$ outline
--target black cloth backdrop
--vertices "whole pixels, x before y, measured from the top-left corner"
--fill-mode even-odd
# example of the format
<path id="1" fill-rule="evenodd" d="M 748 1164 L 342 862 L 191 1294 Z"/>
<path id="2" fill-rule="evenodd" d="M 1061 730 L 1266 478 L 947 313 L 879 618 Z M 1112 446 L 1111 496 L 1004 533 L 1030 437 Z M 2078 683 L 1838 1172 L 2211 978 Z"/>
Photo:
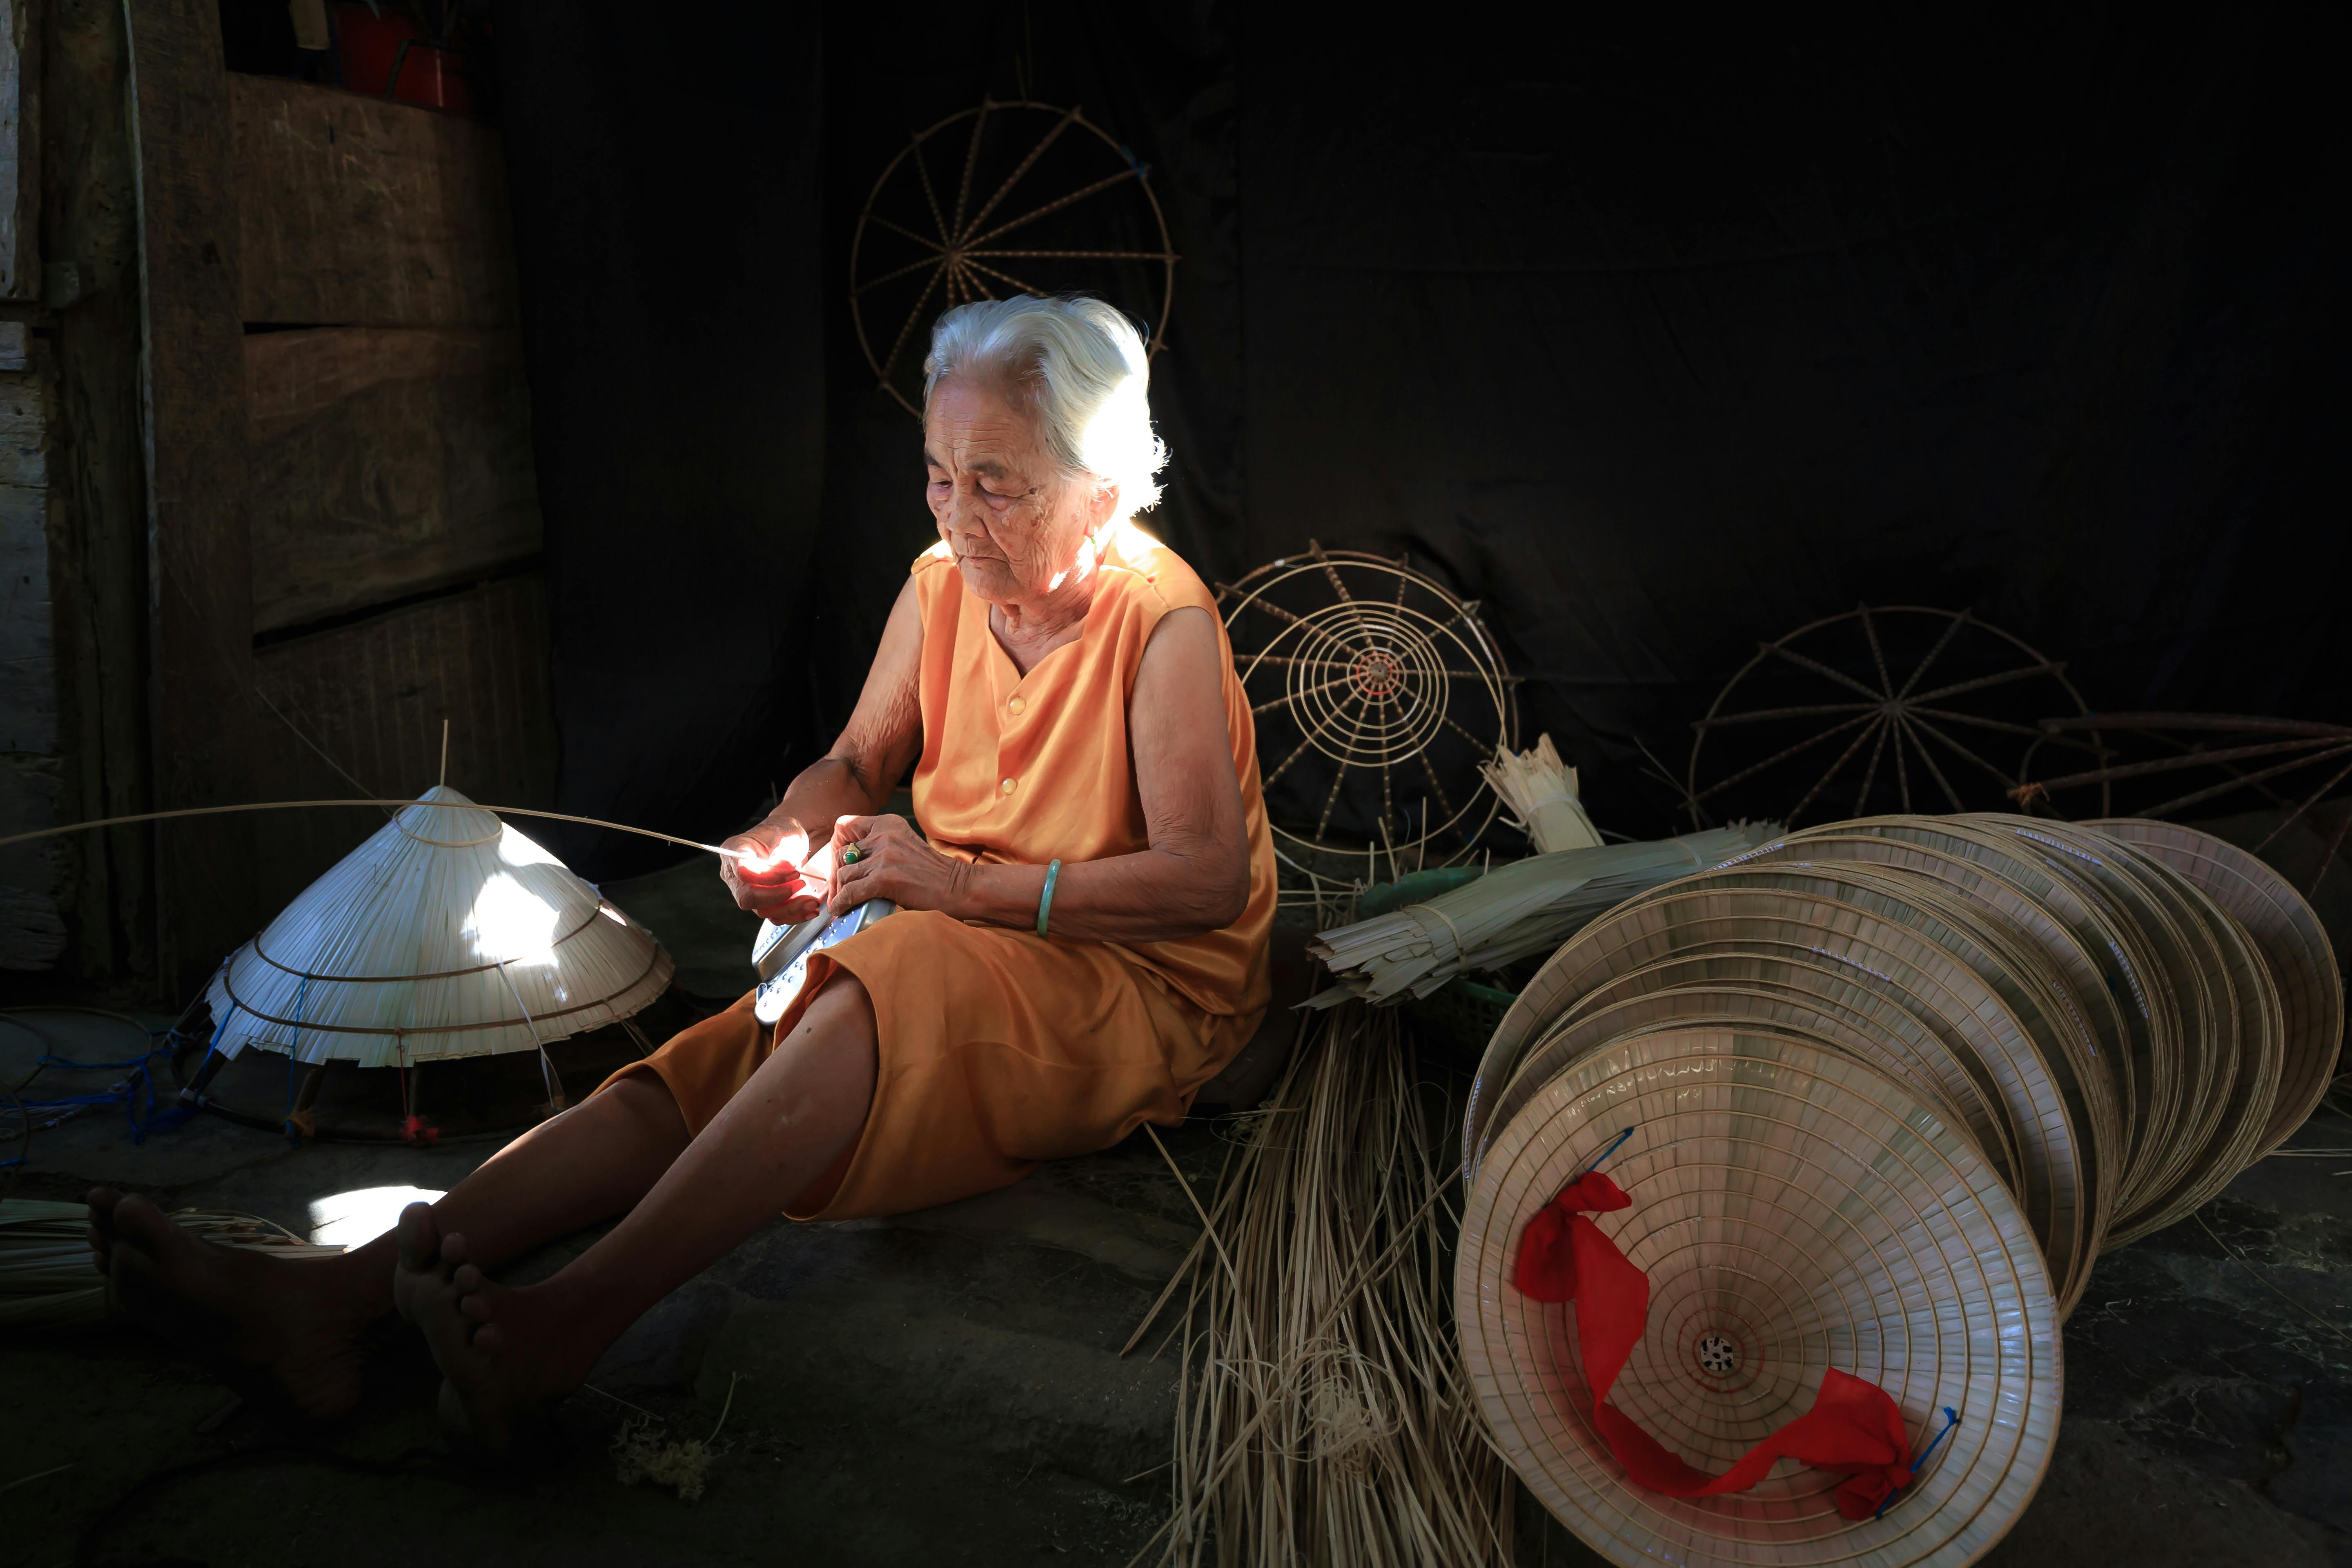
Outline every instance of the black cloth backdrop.
<path id="1" fill-rule="evenodd" d="M 814 218 L 821 193 L 822 89 L 816 23 L 790 7 L 739 7 L 722 37 L 600 0 L 559 5 L 502 1 L 497 8 L 500 111 L 513 198 L 551 622 L 554 689 L 562 755 L 556 809 L 705 837 L 733 830 L 771 782 L 814 757 L 802 608 L 823 486 L 824 407 L 823 237 Z M 625 876 L 677 859 L 677 849 L 631 836 L 567 826 L 553 835 L 559 854 L 591 878 Z"/>
<path id="2" fill-rule="evenodd" d="M 1153 404 L 1176 456 L 1171 496 L 1148 524 L 1215 580 L 1318 540 L 1413 555 L 1485 605 L 1524 687 L 1523 717 L 1583 765 L 1596 816 L 1637 835 L 1673 830 L 1675 795 L 1640 774 L 1636 741 L 1678 766 L 1693 719 L 1758 641 L 1862 602 L 1968 606 L 2064 660 L 2092 704 L 2347 716 L 2344 426 L 2346 168 L 2324 73 L 2339 43 L 2318 7 L 2199 17 L 2037 16 L 2005 31 L 1963 21 L 1534 33 L 1463 15 L 1398 33 L 1290 35 L 1239 7 L 1021 5 L 835 9 L 818 55 L 814 22 L 748 8 L 688 45 L 500 0 L 499 37 L 556 605 L 566 807 L 697 834 L 725 830 L 825 745 L 848 710 L 907 561 L 929 541 L 911 420 L 875 388 L 846 320 L 846 245 L 865 192 L 908 132 L 990 94 L 1081 103 L 1150 163 L 1183 261 Z M 634 847 L 567 841 L 592 875 L 643 866 Z M 774 599 L 730 598 L 725 584 L 759 574 Z"/>

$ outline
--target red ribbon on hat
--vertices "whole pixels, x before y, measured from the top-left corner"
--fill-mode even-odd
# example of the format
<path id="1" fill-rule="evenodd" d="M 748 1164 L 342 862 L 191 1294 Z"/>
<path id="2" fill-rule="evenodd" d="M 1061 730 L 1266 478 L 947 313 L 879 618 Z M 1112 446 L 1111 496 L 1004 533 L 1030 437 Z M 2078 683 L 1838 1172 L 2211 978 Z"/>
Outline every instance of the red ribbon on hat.
<path id="1" fill-rule="evenodd" d="M 1786 1457 L 1848 1478 L 1835 1489 L 1839 1512 L 1847 1519 L 1869 1518 L 1914 1477 L 1906 1426 L 1895 1403 L 1876 1384 L 1830 1368 L 1811 1409 L 1771 1432 L 1722 1476 L 1709 1477 L 1686 1464 L 1607 1401 L 1613 1384 L 1646 1327 L 1649 1279 L 1586 1215 L 1626 1209 L 1633 1202 L 1609 1177 L 1595 1171 L 1576 1179 L 1530 1221 L 1523 1231 L 1513 1281 L 1522 1295 L 1546 1303 L 1575 1302 L 1578 1340 L 1593 1399 L 1592 1419 L 1614 1456 L 1639 1485 L 1668 1496 L 1696 1498 L 1745 1490 L 1760 1481 L 1775 1460 Z"/>

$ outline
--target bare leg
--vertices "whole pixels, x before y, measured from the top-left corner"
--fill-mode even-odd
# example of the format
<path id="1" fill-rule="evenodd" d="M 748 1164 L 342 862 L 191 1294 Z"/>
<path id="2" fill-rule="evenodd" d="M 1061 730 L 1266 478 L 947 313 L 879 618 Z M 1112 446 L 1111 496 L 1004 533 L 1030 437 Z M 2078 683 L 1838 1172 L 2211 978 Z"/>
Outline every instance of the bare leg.
<path id="1" fill-rule="evenodd" d="M 392 1310 L 397 1239 L 390 1234 L 332 1261 L 288 1261 L 192 1237 L 149 1200 L 100 1188 L 90 1193 L 92 1254 L 129 1316 L 244 1371 L 246 1385 L 318 1418 L 347 1408 L 359 1395 L 362 1362 L 358 1337 L 368 1323 Z M 660 1079 L 638 1075 L 585 1101 L 510 1142 L 433 1207 L 441 1224 L 467 1236 L 483 1257 L 500 1261 L 629 1208 L 652 1187 L 689 1141 L 683 1118 Z"/>
<path id="2" fill-rule="evenodd" d="M 579 1385 L 604 1350 L 650 1306 L 767 1223 L 816 1180 L 861 1132 L 871 1104 L 878 1063 L 875 1017 L 867 994 L 854 976 L 842 973 L 810 1004 L 802 1020 L 712 1122 L 685 1149 L 615 1228 L 553 1278 L 536 1286 L 509 1289 L 484 1278 L 471 1236 L 441 1225 L 439 1210 L 414 1205 L 401 1218 L 395 1293 L 401 1311 L 423 1331 L 446 1377 L 443 1409 L 484 1448 L 503 1452 L 527 1435 L 542 1404 Z"/>

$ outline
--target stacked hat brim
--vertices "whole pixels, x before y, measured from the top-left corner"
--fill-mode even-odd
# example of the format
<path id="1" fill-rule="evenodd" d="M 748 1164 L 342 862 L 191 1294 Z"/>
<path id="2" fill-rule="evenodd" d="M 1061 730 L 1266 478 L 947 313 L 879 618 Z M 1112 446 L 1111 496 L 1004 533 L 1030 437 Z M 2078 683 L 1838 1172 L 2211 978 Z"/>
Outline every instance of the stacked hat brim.
<path id="1" fill-rule="evenodd" d="M 656 998 L 671 981 L 673 962 L 654 938 L 530 837 L 444 785 L 408 806 L 301 894 L 215 975 L 209 993 L 217 1049 L 231 1057 L 254 1045 L 310 1063 L 348 1059 L 366 1068 L 526 1050 L 627 1017 Z"/>
<path id="2" fill-rule="evenodd" d="M 2315 1110 L 2336 1070 L 2345 1026 L 2344 986 L 2332 945 L 2310 904 L 2285 878 L 2249 853 L 2194 829 L 2149 819 L 2109 819 L 2087 824 L 2182 874 L 2238 921 L 2255 948 L 2276 990 L 2284 1015 L 2281 1077 L 2272 1117 L 2258 1141 L 2257 1157 L 2277 1149 Z"/>

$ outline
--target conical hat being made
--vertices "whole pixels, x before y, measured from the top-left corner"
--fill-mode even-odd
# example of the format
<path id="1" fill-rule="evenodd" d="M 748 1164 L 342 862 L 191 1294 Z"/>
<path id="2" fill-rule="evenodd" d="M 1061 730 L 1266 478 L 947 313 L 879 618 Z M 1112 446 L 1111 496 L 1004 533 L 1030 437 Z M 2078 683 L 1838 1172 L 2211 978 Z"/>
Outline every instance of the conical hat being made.
<path id="1" fill-rule="evenodd" d="M 2049 1462 L 2061 1409 L 2060 1338 L 2052 1280 L 2024 1215 L 1969 1135 L 1892 1079 L 1838 1049 L 1729 1025 L 1662 1029 L 1604 1046 L 1561 1071 L 1501 1125 L 1465 1205 L 1454 1289 L 1465 1364 L 1502 1453 L 1543 1503 L 1596 1551 L 1619 1564 L 1872 1564 L 1958 1568 L 1998 1542 L 2030 1500 Z M 1782 1458 L 1753 1489 L 1702 1499 L 1670 1496 L 1635 1484 L 1601 1433 L 1580 1358 L 1577 1305 L 1537 1302 L 1513 1283 L 1521 1238 L 1531 1220 L 1632 1128 L 1605 1167 L 1632 1206 L 1590 1217 L 1649 1281 L 1649 1308 L 1640 1338 L 1609 1394 L 1610 1406 L 1699 1471 L 1718 1476 L 1768 1434 L 1811 1409 L 1831 1369 L 1868 1382 L 1894 1401 L 1916 1459 L 1957 1411 L 1958 1422 L 1876 1517 L 1844 1518 L 1834 1497 L 1842 1476 Z"/>
<path id="2" fill-rule="evenodd" d="M 2344 986 L 2331 944 L 2313 909 L 2294 886 L 2262 860 L 2213 837 L 2179 825 L 2146 819 L 2111 819 L 2084 824 L 2129 845 L 2184 875 L 2242 924 L 2272 975 L 2284 1013 L 2284 1058 L 2276 1100 L 2258 1147 L 2257 1157 L 2277 1148 L 2315 1109 L 2335 1069 L 2345 1027 Z"/>
<path id="3" fill-rule="evenodd" d="M 215 1047 L 229 1057 L 252 1045 L 305 1061 L 349 1060 L 365 1068 L 526 1050 L 629 1016 L 657 997 L 672 979 L 672 960 L 655 940 L 532 839 L 445 785 L 428 791 L 295 899 L 258 936 L 232 954 L 209 988 Z"/>

